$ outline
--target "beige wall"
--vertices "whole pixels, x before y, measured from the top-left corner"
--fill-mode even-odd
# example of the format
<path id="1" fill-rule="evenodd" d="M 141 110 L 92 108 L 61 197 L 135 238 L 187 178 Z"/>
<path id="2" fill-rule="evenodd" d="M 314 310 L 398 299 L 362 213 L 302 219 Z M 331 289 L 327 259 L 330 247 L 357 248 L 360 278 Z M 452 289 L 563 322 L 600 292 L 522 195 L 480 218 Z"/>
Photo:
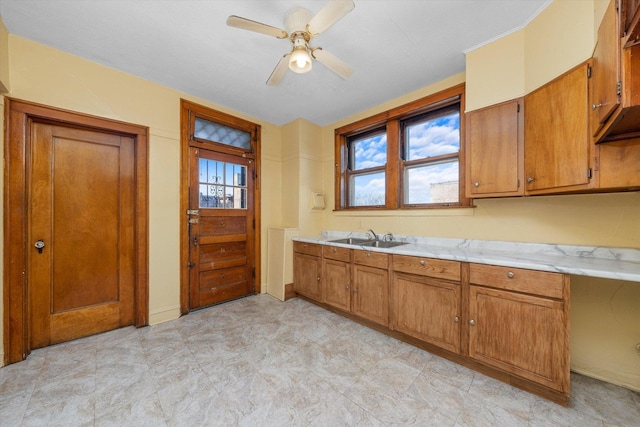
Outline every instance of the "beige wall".
<path id="1" fill-rule="evenodd" d="M 380 212 L 325 212 L 324 228 L 348 231 L 364 231 L 372 227 L 376 232 L 441 237 L 640 248 L 640 193 L 630 193 L 556 196 L 477 200 L 475 209 Z M 603 0 L 556 0 L 525 28 L 468 53 L 466 72 L 468 111 L 523 95 L 590 57 L 595 43 L 594 37 L 607 2 Z M 640 391 L 640 360 L 635 347 L 640 341 L 640 283 L 572 276 L 571 319 L 571 365 L 574 370 Z M 465 76 L 461 75 L 409 94 L 335 123 L 323 128 L 324 189 L 328 195 L 333 187 L 334 143 L 333 132 L 335 128 L 413 100 L 465 80 Z"/>
<path id="2" fill-rule="evenodd" d="M 466 111 L 470 111 L 507 100 L 523 96 L 591 57 L 594 45 L 597 27 L 602 17 L 602 0 L 575 0 L 556 0 L 548 5 L 543 11 L 524 28 L 491 43 L 479 47 L 466 53 L 467 93 Z"/>
<path id="3" fill-rule="evenodd" d="M 9 80 L 9 35 L 5 26 L 0 18 L 0 94 L 8 92 L 10 87 Z"/>
<path id="4" fill-rule="evenodd" d="M 149 226 L 150 242 L 149 265 L 150 322 L 155 323 L 179 317 L 179 223 L 181 216 L 179 204 L 180 160 L 179 129 L 180 97 L 256 122 L 262 126 L 262 249 L 266 256 L 266 228 L 280 224 L 280 205 L 273 206 L 273 201 L 280 201 L 281 139 L 281 128 L 176 91 L 24 39 L 10 34 L 9 39 L 9 62 L 12 79 L 11 91 L 7 96 L 80 112 L 148 126 L 150 130 L 149 151 Z M 267 260 L 265 255 L 262 260 L 262 273 L 261 282 L 265 282 Z"/>

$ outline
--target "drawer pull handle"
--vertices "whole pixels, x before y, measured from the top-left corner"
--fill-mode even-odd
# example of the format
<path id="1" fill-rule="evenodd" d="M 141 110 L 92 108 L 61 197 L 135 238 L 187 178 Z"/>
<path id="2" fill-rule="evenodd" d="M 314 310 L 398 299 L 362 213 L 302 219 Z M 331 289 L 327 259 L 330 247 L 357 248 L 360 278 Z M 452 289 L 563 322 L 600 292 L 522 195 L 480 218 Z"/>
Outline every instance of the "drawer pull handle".
<path id="1" fill-rule="evenodd" d="M 424 266 L 425 265 L 425 261 L 424 260 L 420 260 L 420 262 L 419 262 L 421 266 Z"/>
<path id="2" fill-rule="evenodd" d="M 454 322 L 458 323 L 459 321 L 459 317 L 457 316 L 454 317 Z"/>
<path id="3" fill-rule="evenodd" d="M 510 271 L 507 273 L 507 277 L 511 279 L 514 278 L 514 273 Z"/>
<path id="4" fill-rule="evenodd" d="M 472 324 L 472 326 L 476 324 L 475 320 L 471 319 L 469 322 L 471 326 Z"/>

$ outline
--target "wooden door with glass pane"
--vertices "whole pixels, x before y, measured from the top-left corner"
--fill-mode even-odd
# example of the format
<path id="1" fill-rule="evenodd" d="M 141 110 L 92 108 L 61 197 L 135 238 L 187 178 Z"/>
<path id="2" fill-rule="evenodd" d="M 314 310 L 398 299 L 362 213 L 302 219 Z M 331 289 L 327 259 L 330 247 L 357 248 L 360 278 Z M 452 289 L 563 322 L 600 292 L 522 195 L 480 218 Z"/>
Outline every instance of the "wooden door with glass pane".
<path id="1" fill-rule="evenodd" d="M 189 234 L 190 240 L 189 263 L 189 305 L 192 310 L 252 294 L 255 290 L 254 217 L 254 161 L 245 157 L 227 154 L 201 148 L 190 147 Z"/>

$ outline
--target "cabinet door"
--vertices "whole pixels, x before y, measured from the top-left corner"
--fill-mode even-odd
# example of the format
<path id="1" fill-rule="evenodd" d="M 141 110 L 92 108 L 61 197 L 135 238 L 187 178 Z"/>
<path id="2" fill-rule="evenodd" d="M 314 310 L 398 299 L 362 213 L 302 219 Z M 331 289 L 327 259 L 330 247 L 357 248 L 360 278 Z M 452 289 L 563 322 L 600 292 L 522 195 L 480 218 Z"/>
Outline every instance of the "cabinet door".
<path id="1" fill-rule="evenodd" d="M 597 43 L 593 55 L 591 81 L 591 100 L 592 110 L 591 125 L 592 135 L 596 135 L 619 104 L 620 100 L 618 93 L 618 82 L 620 82 L 620 64 L 618 28 L 618 15 L 615 5 L 615 0 L 611 0 L 598 30 Z"/>
<path id="2" fill-rule="evenodd" d="M 294 290 L 298 293 L 309 298 L 319 301 L 322 301 L 322 295 L 321 278 L 320 274 L 321 270 L 321 257 L 300 253 L 294 253 Z"/>
<path id="3" fill-rule="evenodd" d="M 400 273 L 395 273 L 392 284 L 393 318 L 393 325 L 394 329 L 459 354 L 460 348 L 460 285 L 450 282 L 427 277 Z"/>
<path id="4" fill-rule="evenodd" d="M 474 198 L 522 195 L 524 186 L 522 185 L 524 156 L 523 149 L 523 112 L 521 112 L 522 100 L 518 99 L 467 113 L 467 161 L 467 197 Z"/>
<path id="5" fill-rule="evenodd" d="M 587 90 L 587 64 L 584 63 L 525 97 L 525 162 L 526 190 L 528 194 L 570 191 L 589 188 L 590 178 L 590 142 L 588 126 Z"/>
<path id="6" fill-rule="evenodd" d="M 383 325 L 387 326 L 389 322 L 388 319 L 388 270 L 372 267 L 354 264 L 353 269 L 352 300 L 352 312 L 357 315 Z"/>
<path id="7" fill-rule="evenodd" d="M 471 358 L 562 392 L 569 393 L 569 359 L 568 320 L 563 302 L 534 296 L 471 285 L 470 290 L 470 301 L 469 354 Z"/>
<path id="8" fill-rule="evenodd" d="M 349 263 L 330 259 L 325 259 L 323 265 L 324 272 L 323 273 L 323 297 L 325 303 L 345 311 L 350 311 L 351 293 L 351 268 Z"/>

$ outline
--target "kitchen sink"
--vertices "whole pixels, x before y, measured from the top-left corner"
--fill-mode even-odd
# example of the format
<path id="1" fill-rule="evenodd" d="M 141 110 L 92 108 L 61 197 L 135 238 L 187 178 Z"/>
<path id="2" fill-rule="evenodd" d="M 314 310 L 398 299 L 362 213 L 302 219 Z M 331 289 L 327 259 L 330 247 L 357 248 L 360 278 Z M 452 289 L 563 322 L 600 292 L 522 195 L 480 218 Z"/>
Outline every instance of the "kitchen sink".
<path id="1" fill-rule="evenodd" d="M 343 239 L 330 240 L 327 242 L 338 243 L 353 245 L 363 245 L 369 243 L 373 243 L 374 241 L 370 239 L 362 238 L 341 238 Z"/>
<path id="2" fill-rule="evenodd" d="M 409 244 L 405 242 L 395 241 L 369 241 L 366 243 L 362 243 L 362 246 L 374 247 L 379 248 L 390 248 L 394 247 Z"/>

